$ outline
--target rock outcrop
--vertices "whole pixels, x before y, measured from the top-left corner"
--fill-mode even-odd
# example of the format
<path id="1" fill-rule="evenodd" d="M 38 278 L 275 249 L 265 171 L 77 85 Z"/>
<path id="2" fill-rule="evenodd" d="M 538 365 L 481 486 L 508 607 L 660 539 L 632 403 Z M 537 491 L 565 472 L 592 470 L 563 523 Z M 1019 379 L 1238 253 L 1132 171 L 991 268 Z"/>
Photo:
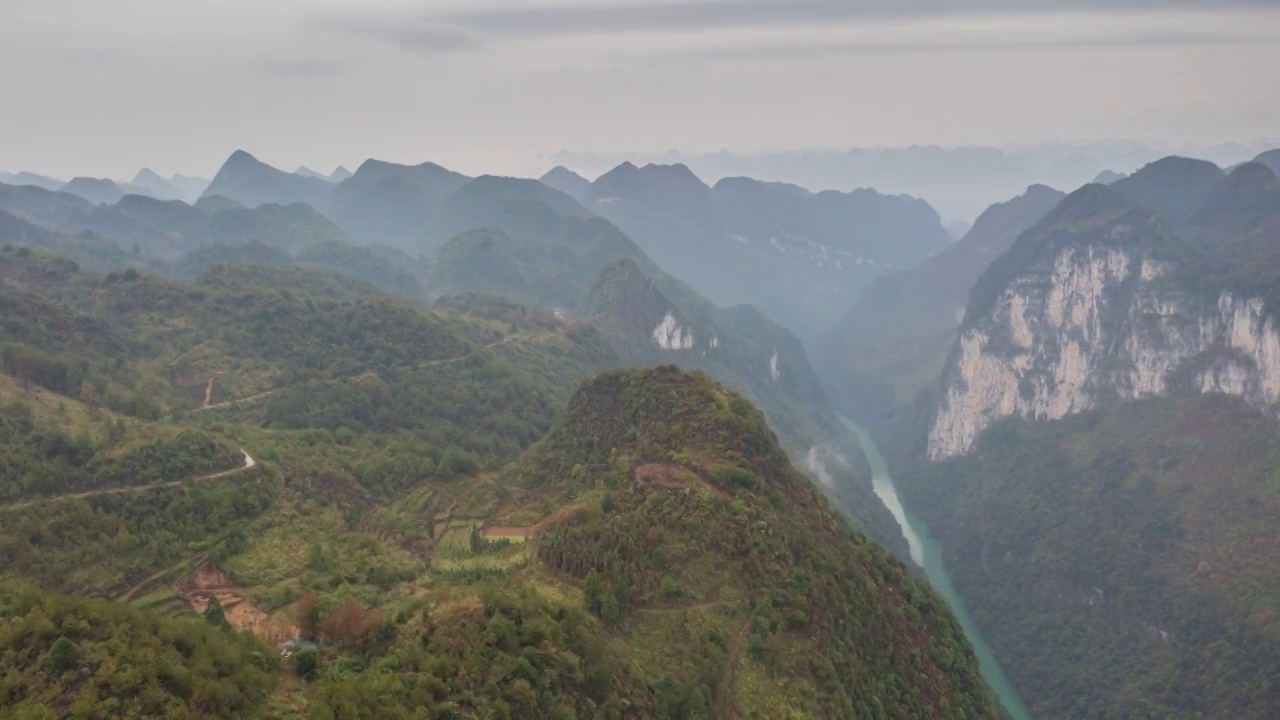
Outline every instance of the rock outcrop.
<path id="1" fill-rule="evenodd" d="M 1053 419 L 1117 402 L 1178 392 L 1219 392 L 1240 396 L 1253 408 L 1274 415 L 1280 405 L 1280 330 L 1265 299 L 1212 285 L 1217 276 L 1201 277 L 1191 252 L 1154 215 L 1100 186 L 1090 185 L 1071 196 L 987 271 L 975 289 L 963 327 L 944 372 L 942 398 L 929 435 L 928 454 L 935 461 L 966 453 L 983 430 L 1003 418 L 1016 415 L 1031 419 Z"/>

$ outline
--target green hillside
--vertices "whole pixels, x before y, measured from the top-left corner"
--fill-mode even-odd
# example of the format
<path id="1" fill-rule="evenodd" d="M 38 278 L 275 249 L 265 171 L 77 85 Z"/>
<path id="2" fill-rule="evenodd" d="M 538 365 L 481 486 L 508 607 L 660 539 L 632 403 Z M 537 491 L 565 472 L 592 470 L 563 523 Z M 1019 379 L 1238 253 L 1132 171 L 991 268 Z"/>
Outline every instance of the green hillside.
<path id="1" fill-rule="evenodd" d="M 624 260 L 606 266 L 588 297 L 589 320 L 599 330 L 625 368 L 677 363 L 684 368 L 701 370 L 749 398 L 765 414 L 790 457 L 857 527 L 905 558 L 907 549 L 901 533 L 872 491 L 862 453 L 832 409 L 798 338 L 750 306 L 720 309 L 698 298 L 680 302 L 665 293 L 659 281 L 649 278 L 636 263 Z"/>
<path id="2" fill-rule="evenodd" d="M 1272 671 L 1280 660 L 1280 585 L 1274 572 L 1280 529 L 1273 520 L 1280 509 L 1280 453 L 1274 440 L 1280 426 L 1222 395 L 1146 401 L 1048 423 L 1006 422 L 989 429 L 971 455 L 920 472 L 907 483 L 911 502 L 946 548 L 947 565 L 978 623 L 1037 717 L 1157 718 L 1200 717 L 1269 718 L 1280 712 Z"/>
<path id="3" fill-rule="evenodd" d="M 796 471 L 751 403 L 707 379 L 668 368 L 607 374 L 567 397 L 580 378 L 618 361 L 596 330 L 500 300 L 463 295 L 428 311 L 377 297 L 349 280 L 296 270 L 231 269 L 186 286 L 145 275 L 101 276 L 38 253 L 13 253 L 2 264 L 5 290 L 26 301 L 13 327 L 68 327 L 62 335 L 28 332 L 13 355 L 46 353 L 89 380 L 46 388 L 43 376 L 3 379 L 6 457 L 45 474 L 5 477 L 14 496 L 0 504 L 0 545 L 10 559 L 0 577 L 117 601 L 120 613 L 140 613 L 128 641 L 60 621 L 32 636 L 11 618 L 53 613 L 25 609 L 34 604 L 80 603 L 35 594 L 4 611 L 0 632 L 20 632 L 3 691 L 25 713 L 54 696 L 69 705 L 116 688 L 123 708 L 149 715 L 227 716 L 274 718 L 529 717 L 701 718 L 706 717 L 993 717 L 972 656 L 945 607 L 899 563 L 846 525 Z M 237 358 L 238 381 L 211 387 L 234 397 L 175 415 L 166 414 L 192 356 L 206 369 Z M 126 680 L 113 680 L 104 657 L 130 657 L 122 642 L 160 659 L 168 644 L 191 649 L 186 664 L 145 662 Z M 128 416 L 102 406 L 94 380 L 110 393 L 130 382 L 155 411 Z M 319 643 L 286 659 L 284 668 L 248 632 L 272 642 L 299 636 Z M 56 654 L 96 670 L 23 681 Z M 239 470 L 234 448 L 245 448 L 254 466 Z M 234 678 L 240 694 L 214 689 L 220 678 Z M 81 365 L 75 347 L 102 348 Z M 249 378 L 273 378 L 262 398 Z M 233 629 L 209 629 L 193 612 Z M 629 475 L 634 460 L 659 463 Z M 631 437 L 629 427 L 661 429 Z M 153 672 L 161 689 L 146 689 Z"/>
<path id="4" fill-rule="evenodd" d="M 46 593 L 25 584 L 0 582 L 0 707 L 6 708 L 4 716 L 20 720 L 41 720 L 74 717 L 218 718 L 258 716 L 275 684 L 279 658 L 273 648 L 251 636 L 227 632 L 198 618 L 168 619 L 119 604 Z"/>
<path id="5" fill-rule="evenodd" d="M 685 374 L 671 367 L 610 373 L 588 382 L 572 400 L 566 421 L 522 459 L 515 472 L 530 494 L 580 500 L 581 509 L 538 538 L 538 558 L 559 574 L 582 584 L 586 606 L 619 636 L 611 645 L 618 651 L 678 634 L 689 621 L 705 635 L 669 645 L 664 639 L 637 660 L 655 673 L 677 666 L 691 704 L 709 702 L 717 716 L 770 717 L 981 717 L 992 713 L 971 653 L 940 601 L 896 561 L 847 526 L 788 461 L 761 416 L 747 401 L 698 373 Z"/>

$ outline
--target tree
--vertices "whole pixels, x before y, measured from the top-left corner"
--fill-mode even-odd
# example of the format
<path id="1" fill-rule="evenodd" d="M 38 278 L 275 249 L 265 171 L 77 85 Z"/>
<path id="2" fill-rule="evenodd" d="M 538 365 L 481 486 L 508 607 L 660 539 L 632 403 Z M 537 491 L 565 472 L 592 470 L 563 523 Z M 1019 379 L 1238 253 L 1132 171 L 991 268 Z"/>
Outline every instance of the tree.
<path id="1" fill-rule="evenodd" d="M 50 649 L 49 664 L 51 671 L 59 675 L 75 666 L 79 661 L 81 655 L 79 647 L 64 636 L 60 636 L 54 643 Z"/>
<path id="2" fill-rule="evenodd" d="M 344 647 L 355 648 L 368 645 L 374 638 L 375 632 L 383 626 L 383 619 L 381 611 L 374 609 L 364 610 L 350 603 L 345 603 L 326 616 L 319 626 L 318 635 L 324 640 Z"/>
<path id="3" fill-rule="evenodd" d="M 294 660 L 295 671 L 298 676 L 308 680 L 313 679 L 318 671 L 319 667 L 319 660 L 317 652 L 312 649 L 306 649 L 295 653 Z"/>
<path id="4" fill-rule="evenodd" d="M 584 591 L 586 605 L 589 611 L 598 616 L 601 614 L 604 591 L 603 584 L 597 572 L 593 568 L 587 576 Z"/>
<path id="5" fill-rule="evenodd" d="M 313 593 L 305 593 L 298 601 L 296 609 L 296 618 L 302 638 L 315 641 L 320 621 L 319 598 Z"/>
<path id="6" fill-rule="evenodd" d="M 98 396 L 96 388 L 89 382 L 86 381 L 81 384 L 79 392 L 79 399 L 89 410 L 91 416 L 96 417 L 98 405 Z"/>
<path id="7" fill-rule="evenodd" d="M 226 625 L 226 620 L 224 612 L 220 604 L 215 595 L 211 594 L 208 597 L 208 605 L 202 616 L 211 624 L 215 626 L 221 627 Z"/>

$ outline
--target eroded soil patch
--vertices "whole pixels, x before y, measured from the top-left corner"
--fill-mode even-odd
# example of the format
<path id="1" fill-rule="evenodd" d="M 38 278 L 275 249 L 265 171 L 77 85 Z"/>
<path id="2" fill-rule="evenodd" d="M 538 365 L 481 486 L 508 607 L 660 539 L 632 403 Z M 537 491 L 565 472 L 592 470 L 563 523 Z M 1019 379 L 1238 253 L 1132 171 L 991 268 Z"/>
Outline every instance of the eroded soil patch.
<path id="1" fill-rule="evenodd" d="M 186 603 L 197 613 L 202 613 L 208 608 L 209 596 L 215 597 L 222 608 L 228 624 L 240 630 L 248 630 L 274 644 L 298 637 L 298 629 L 292 624 L 278 620 L 253 605 L 244 590 L 234 585 L 226 573 L 211 563 L 204 563 L 197 568 L 195 575 L 182 583 L 176 590 Z"/>
<path id="2" fill-rule="evenodd" d="M 519 539 L 523 540 L 533 536 L 536 529 L 532 526 L 519 526 L 491 525 L 485 527 L 482 532 L 483 537 L 487 540 L 512 539 L 513 540 Z"/>
<path id="3" fill-rule="evenodd" d="M 720 498 L 728 499 L 728 493 L 713 485 L 692 470 L 674 463 L 646 463 L 635 466 L 631 472 L 632 480 L 640 487 L 652 485 L 674 490 L 701 488 Z"/>

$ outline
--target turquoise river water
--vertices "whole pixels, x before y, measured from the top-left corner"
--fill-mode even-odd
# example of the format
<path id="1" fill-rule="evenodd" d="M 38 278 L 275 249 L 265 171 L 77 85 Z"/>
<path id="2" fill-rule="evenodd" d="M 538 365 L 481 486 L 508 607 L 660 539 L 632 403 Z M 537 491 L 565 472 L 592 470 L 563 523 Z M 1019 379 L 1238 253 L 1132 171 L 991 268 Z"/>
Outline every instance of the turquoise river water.
<path id="1" fill-rule="evenodd" d="M 943 564 L 941 546 L 932 539 L 924 523 L 912 515 L 902 503 L 884 460 L 870 436 L 859 425 L 842 416 L 843 421 L 857 437 L 872 470 L 874 490 L 900 526 L 908 544 L 912 560 L 923 569 L 932 586 L 948 603 L 973 647 L 978 659 L 983 676 L 1008 714 L 1015 720 L 1032 720 L 1032 716 L 1003 670 L 991 649 L 980 634 L 962 599 L 955 590 Z"/>

